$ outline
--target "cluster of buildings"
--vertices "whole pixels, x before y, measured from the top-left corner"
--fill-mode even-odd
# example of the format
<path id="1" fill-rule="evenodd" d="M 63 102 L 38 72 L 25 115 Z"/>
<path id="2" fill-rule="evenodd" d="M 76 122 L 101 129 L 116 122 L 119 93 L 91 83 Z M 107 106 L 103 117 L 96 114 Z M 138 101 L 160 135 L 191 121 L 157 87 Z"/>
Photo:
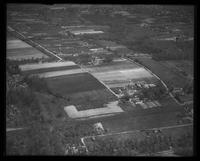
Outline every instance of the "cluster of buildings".
<path id="1" fill-rule="evenodd" d="M 156 87 L 156 85 L 152 83 L 149 84 L 144 81 L 139 81 L 135 83 L 134 84 L 131 80 L 128 85 L 123 88 L 122 91 L 120 88 L 119 91 L 119 97 L 122 98 L 124 97 L 122 96 L 127 96 L 129 97 L 128 101 L 135 107 L 136 105 L 140 105 L 143 109 L 151 108 L 161 106 L 161 104 L 157 101 L 152 101 L 148 98 L 143 98 L 139 97 L 139 96 L 141 92 L 140 90 L 143 88 L 149 89 L 148 88 Z"/>
<path id="2" fill-rule="evenodd" d="M 156 87 L 156 85 L 152 83 L 146 83 L 145 81 L 141 81 L 135 82 L 135 83 L 130 80 L 128 85 L 127 85 L 123 88 L 123 92 L 120 88 L 119 90 L 120 96 L 124 96 L 125 94 L 125 93 L 129 95 L 130 96 L 136 93 L 138 93 L 139 90 L 143 88 L 147 88 L 147 89 L 149 88 Z"/>
<path id="3" fill-rule="evenodd" d="M 93 127 L 95 132 L 99 135 L 104 134 L 105 133 L 105 129 L 103 127 L 102 123 L 100 122 L 96 123 L 93 125 Z"/>

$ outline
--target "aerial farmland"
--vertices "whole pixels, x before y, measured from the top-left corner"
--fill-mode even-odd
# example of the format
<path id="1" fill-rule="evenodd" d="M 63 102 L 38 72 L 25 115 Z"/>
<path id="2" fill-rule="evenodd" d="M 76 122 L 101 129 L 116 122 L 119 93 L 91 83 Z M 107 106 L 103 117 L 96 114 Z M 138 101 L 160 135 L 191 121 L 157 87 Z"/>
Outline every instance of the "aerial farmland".
<path id="1" fill-rule="evenodd" d="M 193 156 L 193 82 L 194 72 L 193 65 L 193 51 L 194 45 L 193 32 L 193 6 L 132 5 L 95 5 L 61 4 L 48 5 L 40 4 L 7 4 L 7 11 L 6 90 L 6 147 L 7 155 L 25 155 L 108 156 Z"/>

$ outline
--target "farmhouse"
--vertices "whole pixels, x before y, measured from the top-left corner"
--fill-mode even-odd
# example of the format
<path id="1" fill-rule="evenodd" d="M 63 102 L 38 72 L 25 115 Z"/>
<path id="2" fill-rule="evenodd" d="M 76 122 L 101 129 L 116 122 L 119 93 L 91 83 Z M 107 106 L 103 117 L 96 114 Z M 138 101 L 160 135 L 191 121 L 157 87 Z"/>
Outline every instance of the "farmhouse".
<path id="1" fill-rule="evenodd" d="M 97 122 L 99 123 L 96 123 L 93 125 L 94 129 L 97 133 L 98 134 L 103 134 L 104 132 L 105 131 L 101 122 Z"/>

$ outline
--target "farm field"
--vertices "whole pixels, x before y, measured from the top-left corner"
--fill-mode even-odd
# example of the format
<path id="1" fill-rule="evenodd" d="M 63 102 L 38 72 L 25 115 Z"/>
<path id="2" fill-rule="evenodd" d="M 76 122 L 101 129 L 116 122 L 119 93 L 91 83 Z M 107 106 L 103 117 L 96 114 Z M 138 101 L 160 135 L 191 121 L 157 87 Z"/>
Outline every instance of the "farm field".
<path id="1" fill-rule="evenodd" d="M 111 138 L 118 141 L 122 141 L 128 139 L 138 139 L 136 140 L 140 141 L 146 138 L 146 132 L 150 132 L 155 128 L 151 128 L 143 131 L 141 130 L 129 131 L 126 132 L 128 133 L 115 133 L 103 136 L 96 136 L 96 139 L 107 139 Z M 188 133 L 186 132 L 192 133 L 192 131 L 193 125 L 189 124 L 184 126 L 185 125 L 180 126 L 178 125 L 162 127 L 164 129 L 160 130 L 162 131 L 162 135 L 171 136 L 174 138 L 175 138 L 181 134 Z M 86 138 L 85 140 L 86 144 L 90 141 L 91 138 Z M 159 127 L 158 128 L 159 130 Z"/>
<path id="2" fill-rule="evenodd" d="M 31 131 L 23 131 L 18 137 L 8 135 L 7 142 L 9 154 L 48 155 L 82 155 L 82 148 L 85 148 L 81 138 L 86 137 L 85 144 L 95 143 L 94 139 L 89 140 L 90 136 L 101 139 L 116 140 L 121 141 L 127 139 L 134 140 L 145 140 L 145 134 L 143 130 L 147 129 L 180 125 L 193 122 L 193 101 L 193 92 L 192 81 L 194 76 L 192 57 L 194 38 L 194 8 L 186 6 L 140 5 L 88 5 L 66 4 L 45 5 L 23 4 L 7 4 L 7 58 L 15 60 L 30 59 L 21 61 L 9 61 L 6 65 L 8 81 L 6 95 L 8 99 L 6 118 L 6 128 L 26 128 Z M 179 128 L 163 129 L 162 133 L 179 137 L 188 131 L 192 133 L 193 126 Z M 106 136 L 99 136 L 95 125 L 100 124 L 104 126 Z M 133 149 L 122 146 L 122 153 Z M 162 80 L 170 87 L 168 92 L 163 85 Z M 175 97 L 177 101 L 186 103 L 186 105 L 176 103 Z M 156 74 L 161 80 L 157 79 L 150 71 Z M 15 64 L 20 64 L 20 72 Z M 47 61 L 56 61 L 47 65 Z M 35 75 L 40 78 L 31 79 Z M 158 147 L 163 146 L 160 141 Z M 104 155 L 103 149 L 100 154 Z M 38 64 L 28 64 L 33 62 Z M 127 132 L 136 130 L 137 132 Z M 121 134 L 113 134 L 124 132 Z M 144 147 L 147 145 L 142 143 Z M 106 149 L 107 146 L 101 148 Z"/>
<path id="3" fill-rule="evenodd" d="M 47 84 L 48 82 L 49 88 L 54 92 L 52 93 L 57 93 L 61 95 L 67 96 L 73 93 L 80 92 L 89 91 L 95 89 L 104 89 L 105 87 L 92 76 L 88 73 L 83 73 L 79 74 L 74 74 L 65 76 L 65 75 L 57 77 L 46 78 Z"/>
<path id="4" fill-rule="evenodd" d="M 18 39 L 13 38 L 9 37 L 9 39 L 7 41 L 7 58 L 14 60 L 28 59 L 37 58 L 48 58 L 48 56 L 39 51 L 28 44 Z"/>
<path id="5" fill-rule="evenodd" d="M 138 65 L 134 64 L 133 63 L 128 61 L 124 59 L 118 59 L 120 60 L 115 60 L 111 62 L 108 64 L 99 65 L 93 66 L 89 67 L 91 66 L 86 66 L 84 67 L 87 71 L 92 72 L 104 72 L 118 70 L 123 69 L 138 68 Z"/>
<path id="6" fill-rule="evenodd" d="M 128 84 L 130 80 L 135 81 L 141 80 L 144 79 L 150 79 L 154 80 L 155 79 L 153 75 L 152 75 L 147 71 L 143 68 L 142 68 L 137 65 L 126 60 L 124 60 L 120 61 L 112 62 L 110 65 L 93 67 L 89 68 L 85 68 L 88 72 L 92 73 L 95 77 L 102 81 L 111 88 L 118 87 L 122 87 Z"/>
<path id="7" fill-rule="evenodd" d="M 142 129 L 153 128 L 159 127 L 166 126 L 176 125 L 178 120 L 177 115 L 179 112 L 183 110 L 183 108 L 173 104 L 169 107 L 168 105 L 161 108 L 150 108 L 152 109 L 133 111 L 125 112 L 121 114 L 115 116 L 111 116 L 106 118 L 100 118 L 102 119 L 97 118 L 94 120 L 89 120 L 83 122 L 101 122 L 104 128 L 107 129 L 109 133 L 113 133 L 126 131 Z"/>
<path id="8" fill-rule="evenodd" d="M 159 136 L 163 137 L 165 136 L 169 137 L 170 136 L 172 142 L 174 141 L 172 140 L 178 139 L 179 136 L 184 134 L 188 134 L 193 135 L 192 129 L 192 125 L 190 124 L 187 125 L 173 126 L 162 127 L 160 133 L 154 134 L 153 131 L 155 129 L 150 129 L 143 131 L 138 130 L 121 133 L 117 133 L 105 135 L 100 135 L 95 137 L 95 140 L 91 140 L 91 137 L 85 138 L 84 141 L 88 149 L 97 141 L 102 140 L 102 141 L 105 140 L 105 141 L 111 139 L 118 142 L 116 143 L 119 144 L 124 141 L 129 140 L 137 140 L 137 142 L 139 142 L 147 139 L 153 134 L 155 138 L 155 136 L 159 137 Z M 166 147 L 166 149 L 167 151 L 169 147 Z M 147 133 L 148 131 L 148 135 Z M 168 144 L 169 146 L 169 143 Z"/>
<path id="9" fill-rule="evenodd" d="M 55 62 L 51 63 L 33 64 L 20 65 L 21 71 L 22 69 L 23 74 L 31 74 L 35 75 L 35 74 L 41 77 L 45 77 L 50 89 L 55 95 L 63 96 L 63 97 L 67 98 L 68 101 L 66 102 L 65 106 L 70 105 L 74 105 L 78 111 L 81 110 L 93 109 L 102 107 L 109 102 L 116 100 L 116 96 L 114 95 L 91 75 L 88 73 L 86 73 L 80 69 L 80 67 L 73 62 L 69 61 L 65 61 L 67 62 Z M 78 74 L 74 74 L 77 70 Z M 84 83 L 89 83 L 87 84 L 83 86 Z M 75 89 L 77 91 L 71 91 Z M 57 84 L 58 82 L 59 86 Z M 64 90 L 67 89 L 69 90 Z"/>
<path id="10" fill-rule="evenodd" d="M 66 104 L 66 106 L 71 105 L 75 105 L 77 110 L 79 111 L 83 110 L 92 109 L 100 108 L 102 107 L 109 102 L 117 100 L 117 99 L 109 90 L 105 88 L 106 89 L 96 89 L 88 91 L 81 92 L 77 92 L 73 94 L 68 95 L 68 100 L 69 100 Z"/>
<path id="11" fill-rule="evenodd" d="M 138 58 L 138 59 L 142 64 L 143 65 L 149 69 L 164 81 L 167 85 L 177 87 L 183 88 L 187 82 L 187 80 L 182 78 L 182 77 L 179 76 L 168 68 L 163 65 L 162 64 L 162 63 L 155 61 L 151 59 L 145 58 Z"/>
<path id="12" fill-rule="evenodd" d="M 80 67 L 76 65 L 72 65 L 74 66 L 68 66 L 58 67 L 54 68 L 56 67 L 45 68 L 33 70 L 23 71 L 23 74 L 36 74 L 49 72 L 60 71 L 71 70 L 76 69 L 80 69 Z"/>
<path id="13" fill-rule="evenodd" d="M 173 70 L 177 72 L 178 73 L 180 74 L 179 75 L 183 76 L 187 77 L 187 75 L 191 78 L 193 78 L 194 72 L 193 66 L 194 66 L 193 62 L 192 61 L 184 60 L 180 60 L 178 61 L 160 61 L 160 63 L 161 63 L 168 68 Z M 182 75 L 180 73 L 184 73 Z"/>
<path id="14" fill-rule="evenodd" d="M 39 72 L 37 73 L 52 71 L 57 71 L 67 69 L 75 69 L 79 68 L 79 66 L 75 64 L 76 63 L 69 61 L 65 61 L 67 62 L 59 62 L 43 63 L 30 64 L 20 65 L 19 68 L 20 68 L 22 72 L 28 72 L 33 73 L 31 72 L 36 73 Z"/>
<path id="15" fill-rule="evenodd" d="M 118 101 L 112 101 L 114 102 L 110 102 L 105 105 L 105 107 L 98 108 L 94 109 L 90 109 L 86 110 L 77 111 L 76 106 L 73 105 L 67 106 L 64 107 L 65 112 L 67 113 L 70 118 L 82 118 L 98 116 L 99 118 L 101 115 L 105 115 L 109 114 L 110 117 L 110 114 L 120 113 L 124 111 L 118 106 Z"/>

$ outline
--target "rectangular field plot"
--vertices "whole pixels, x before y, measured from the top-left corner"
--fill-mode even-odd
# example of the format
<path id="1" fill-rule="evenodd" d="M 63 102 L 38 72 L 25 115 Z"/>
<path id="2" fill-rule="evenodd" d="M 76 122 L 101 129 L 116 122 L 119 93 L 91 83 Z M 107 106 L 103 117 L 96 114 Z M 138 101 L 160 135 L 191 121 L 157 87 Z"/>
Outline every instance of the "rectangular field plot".
<path id="1" fill-rule="evenodd" d="M 192 61 L 182 60 L 178 60 L 180 61 L 161 61 L 162 64 L 168 68 L 174 71 L 175 72 L 179 72 L 177 73 L 184 75 L 182 76 L 186 76 L 188 75 L 192 77 L 193 77 L 193 73 L 194 71 L 193 66 L 194 66 Z"/>
<path id="2" fill-rule="evenodd" d="M 47 58 L 48 56 L 37 50 L 28 44 L 18 39 L 13 38 L 9 36 L 9 39 L 7 41 L 7 58 L 15 60 L 27 59 L 38 58 Z"/>
<path id="3" fill-rule="evenodd" d="M 136 64 L 134 64 L 130 62 L 125 60 L 120 60 L 121 59 L 117 60 L 114 60 L 114 62 L 110 62 L 109 65 L 99 65 L 91 67 L 88 66 L 87 68 L 87 65 L 85 69 L 90 72 L 93 73 L 104 72 L 117 70 L 130 69 L 138 68 L 139 66 Z"/>
<path id="4" fill-rule="evenodd" d="M 119 60 L 115 61 L 108 65 L 102 66 L 97 66 L 89 68 L 86 68 L 87 71 L 91 73 L 98 79 L 102 81 L 111 88 L 119 87 L 123 87 L 128 84 L 130 80 L 135 81 L 137 81 L 145 79 L 153 79 L 154 81 L 155 77 L 153 75 L 143 68 L 138 66 L 138 65 L 123 59 L 121 60 Z"/>
<path id="5" fill-rule="evenodd" d="M 29 71 L 25 71 L 22 73 L 27 74 L 36 74 L 48 72 L 61 71 L 69 70 L 80 69 L 80 67 L 76 65 L 72 66 L 66 66 L 58 67 L 54 68 L 56 67 L 45 68 L 39 69 Z"/>
<path id="6" fill-rule="evenodd" d="M 182 111 L 182 108 L 175 105 L 170 109 L 166 106 L 165 107 L 156 109 L 156 108 L 149 109 L 137 111 L 133 111 L 125 112 L 120 115 L 118 115 L 100 120 L 105 128 L 109 130 L 108 131 L 112 133 L 133 130 L 150 128 L 154 128 L 164 126 L 170 126 L 176 124 L 178 120 L 177 115 L 179 112 L 177 111 Z"/>
<path id="7" fill-rule="evenodd" d="M 154 76 L 149 73 L 149 72 L 142 68 L 136 68 L 134 69 L 120 70 L 116 70 L 114 71 L 93 73 L 94 76 L 102 81 L 107 85 L 110 87 L 112 87 L 121 86 L 121 82 L 123 87 L 129 80 L 136 80 L 144 78 L 150 78 Z"/>
<path id="8" fill-rule="evenodd" d="M 182 77 L 165 66 L 161 63 L 153 60 L 152 59 L 144 58 L 138 58 L 141 63 L 148 68 L 159 77 L 168 85 L 170 86 L 172 85 L 176 87 L 180 87 L 183 88 L 185 84 L 186 84 L 188 80 L 187 79 L 183 79 L 183 77 Z"/>
<path id="9" fill-rule="evenodd" d="M 106 83 L 108 83 L 110 88 L 116 93 L 118 93 L 118 89 L 119 89 L 126 86 L 130 83 L 129 81 L 120 80 L 116 81 L 118 80 L 115 80 L 111 81 Z M 158 83 L 158 79 L 154 77 L 147 77 L 145 78 L 132 79 L 131 81 L 133 83 L 139 82 L 141 81 L 145 81 L 147 83 L 151 83 L 156 84 Z"/>
<path id="10" fill-rule="evenodd" d="M 67 95 L 69 95 L 73 93 L 81 92 L 100 89 L 104 89 L 105 87 L 97 80 L 91 75 L 88 73 L 83 73 L 79 74 L 65 75 L 57 77 L 46 78 L 49 88 L 51 89 L 53 93 L 55 93 L 66 96 Z"/>
<path id="11" fill-rule="evenodd" d="M 8 40 L 7 43 L 7 49 L 11 49 L 26 48 L 30 48 L 32 47 L 28 44 L 18 39 L 14 39 L 12 40 Z"/>
<path id="12" fill-rule="evenodd" d="M 180 137 L 180 135 L 191 133 L 189 134 L 193 135 L 193 129 L 192 125 L 188 124 L 189 125 L 178 125 L 161 127 L 160 130 L 162 131 L 155 133 L 154 134 L 154 130 L 156 130 L 156 128 L 145 130 L 147 131 L 142 131 L 138 130 L 121 132 L 122 133 L 117 133 L 101 135 L 95 137 L 95 141 L 91 139 L 93 138 L 91 137 L 85 138 L 84 141 L 89 151 L 90 149 L 95 142 L 102 141 L 107 141 L 111 139 L 112 139 L 119 143 L 122 141 L 129 140 L 137 140 L 137 143 L 151 137 L 160 137 L 169 136 L 174 139 Z"/>
<path id="13" fill-rule="evenodd" d="M 48 72 L 40 73 L 35 74 L 42 78 L 59 77 L 57 76 L 71 75 L 75 74 L 86 73 L 83 69 L 79 68 L 75 69 L 69 69 L 67 70 L 53 71 Z"/>
<path id="14" fill-rule="evenodd" d="M 106 106 L 106 107 L 99 108 L 86 110 L 78 111 L 77 110 L 75 106 L 73 105 L 68 106 L 64 107 L 65 112 L 67 113 L 69 117 L 74 118 L 80 118 L 91 117 L 95 116 L 111 114 L 116 113 L 120 113 L 124 111 L 118 106 L 118 101 L 112 101 L 114 102 L 109 102 Z"/>
<path id="15" fill-rule="evenodd" d="M 37 58 L 47 58 L 48 56 L 42 53 L 34 48 L 30 47 L 32 48 L 24 48 L 12 49 L 8 49 L 7 52 L 7 58 L 14 60 L 28 59 Z"/>
<path id="16" fill-rule="evenodd" d="M 73 62 L 69 61 L 65 61 L 67 62 L 54 62 L 50 63 L 30 64 L 21 65 L 19 66 L 22 71 L 24 74 L 28 73 L 32 74 L 36 74 L 48 72 L 63 71 L 67 70 L 80 69 L 80 67 Z"/>

